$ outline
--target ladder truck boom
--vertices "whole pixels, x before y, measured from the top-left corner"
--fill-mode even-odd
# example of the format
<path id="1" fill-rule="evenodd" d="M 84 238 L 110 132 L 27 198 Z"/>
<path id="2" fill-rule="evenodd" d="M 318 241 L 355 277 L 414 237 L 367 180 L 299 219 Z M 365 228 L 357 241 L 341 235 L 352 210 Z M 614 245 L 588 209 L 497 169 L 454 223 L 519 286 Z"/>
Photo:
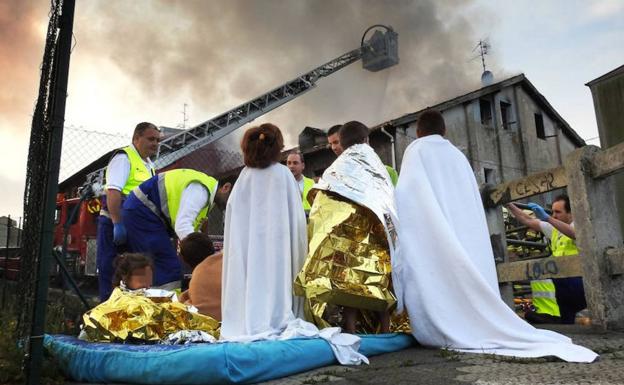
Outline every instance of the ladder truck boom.
<path id="1" fill-rule="evenodd" d="M 316 82 L 321 78 L 328 76 L 342 68 L 362 58 L 362 49 L 358 48 L 342 55 L 270 91 L 232 109 L 196 126 L 169 137 L 161 141 L 155 164 L 157 168 L 165 167 L 191 152 L 209 143 L 216 141 L 242 126 L 309 91 L 316 86 Z"/>
<path id="2" fill-rule="evenodd" d="M 268 92 L 198 125 L 164 139 L 160 144 L 159 151 L 156 157 L 155 163 L 157 170 L 168 166 L 194 151 L 225 136 L 245 124 L 302 95 L 315 87 L 318 80 L 328 76 L 345 67 L 361 59 L 365 69 L 375 72 L 389 67 L 398 63 L 398 34 L 390 27 L 382 25 L 375 25 L 370 27 L 364 32 L 360 47 L 350 51 Z M 98 183 L 103 187 L 104 179 L 104 168 L 87 175 L 86 184 Z M 377 29 L 367 41 L 364 40 L 368 32 L 375 28 L 384 28 L 384 32 Z"/>

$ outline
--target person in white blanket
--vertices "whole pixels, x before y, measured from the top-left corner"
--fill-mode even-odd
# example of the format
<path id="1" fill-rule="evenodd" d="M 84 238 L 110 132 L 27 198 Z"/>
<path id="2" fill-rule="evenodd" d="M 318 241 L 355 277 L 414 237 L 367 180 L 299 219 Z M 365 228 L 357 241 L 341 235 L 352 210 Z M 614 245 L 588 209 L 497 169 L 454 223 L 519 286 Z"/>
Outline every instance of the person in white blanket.
<path id="1" fill-rule="evenodd" d="M 575 344 L 567 337 L 551 331 L 536 329 L 516 315 L 500 298 L 494 260 L 484 210 L 473 171 L 464 154 L 445 138 L 446 129 L 442 113 L 429 109 L 419 116 L 417 124 L 417 139 L 409 145 L 404 154 L 399 180 L 395 193 L 399 223 L 398 230 L 399 251 L 393 261 L 393 280 L 399 303 L 399 309 L 405 308 L 409 315 L 413 335 L 421 345 L 447 348 L 461 351 L 523 357 L 555 356 L 570 362 L 593 362 L 597 356 L 593 351 Z"/>
<path id="2" fill-rule="evenodd" d="M 222 318 L 221 341 L 250 342 L 260 340 L 281 340 L 300 337 L 322 338 L 328 341 L 340 364 L 358 364 L 369 360 L 357 351 L 361 339 L 357 336 L 341 333 L 339 328 L 329 328 L 319 331 L 316 326 L 303 320 L 303 298 L 293 295 L 293 282 L 296 274 L 300 271 L 307 253 L 306 219 L 301 200 L 301 191 L 290 170 L 279 162 L 283 145 L 283 138 L 279 128 L 272 124 L 267 123 L 246 130 L 241 143 L 245 166 L 232 190 L 226 209 L 224 235 L 221 306 Z"/>

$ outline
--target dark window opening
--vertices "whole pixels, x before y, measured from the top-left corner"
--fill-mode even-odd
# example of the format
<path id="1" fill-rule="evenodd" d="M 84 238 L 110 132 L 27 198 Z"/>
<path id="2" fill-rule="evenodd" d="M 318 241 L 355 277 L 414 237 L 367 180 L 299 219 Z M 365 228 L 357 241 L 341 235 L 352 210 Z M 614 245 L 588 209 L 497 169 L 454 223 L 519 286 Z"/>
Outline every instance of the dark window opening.
<path id="1" fill-rule="evenodd" d="M 484 173 L 484 182 L 487 183 L 494 183 L 494 170 L 489 168 L 485 168 L 483 169 Z"/>
<path id="2" fill-rule="evenodd" d="M 59 224 L 60 222 L 61 210 L 61 206 L 56 206 L 54 218 L 54 224 Z"/>
<path id="3" fill-rule="evenodd" d="M 480 108 L 481 124 L 488 126 L 492 126 L 492 106 L 490 101 L 485 99 L 480 99 L 479 104 L 480 102 Z"/>
<path id="4" fill-rule="evenodd" d="M 64 221 L 71 219 L 71 222 L 67 224 L 69 225 L 73 225 L 77 223 L 80 212 L 77 212 L 72 219 L 70 217 L 72 214 L 74 209 L 77 207 L 77 203 L 73 203 L 71 204 L 67 204 L 66 210 L 66 214 L 67 218 L 64 218 Z"/>
<path id="5" fill-rule="evenodd" d="M 502 101 L 500 102 L 500 106 L 502 121 L 502 125 L 504 130 L 506 130 L 510 129 L 511 119 L 511 105 L 508 103 Z"/>
<path id="6" fill-rule="evenodd" d="M 536 134 L 539 139 L 545 140 L 546 138 L 544 126 L 543 117 L 541 114 L 534 114 L 536 131 Z"/>

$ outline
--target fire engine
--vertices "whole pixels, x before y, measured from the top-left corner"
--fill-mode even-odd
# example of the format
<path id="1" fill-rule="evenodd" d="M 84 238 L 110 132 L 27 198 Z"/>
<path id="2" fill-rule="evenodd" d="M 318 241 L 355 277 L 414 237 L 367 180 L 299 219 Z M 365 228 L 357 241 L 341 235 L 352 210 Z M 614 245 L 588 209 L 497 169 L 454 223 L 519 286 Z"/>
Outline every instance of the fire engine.
<path id="1" fill-rule="evenodd" d="M 55 224 L 53 241 L 56 248 L 64 252 L 66 267 L 74 274 L 79 276 L 83 275 L 92 276 L 96 274 L 95 257 L 96 245 L 97 218 L 101 207 L 99 198 L 82 199 L 78 197 L 66 199 L 64 194 L 57 194 L 55 217 Z"/>

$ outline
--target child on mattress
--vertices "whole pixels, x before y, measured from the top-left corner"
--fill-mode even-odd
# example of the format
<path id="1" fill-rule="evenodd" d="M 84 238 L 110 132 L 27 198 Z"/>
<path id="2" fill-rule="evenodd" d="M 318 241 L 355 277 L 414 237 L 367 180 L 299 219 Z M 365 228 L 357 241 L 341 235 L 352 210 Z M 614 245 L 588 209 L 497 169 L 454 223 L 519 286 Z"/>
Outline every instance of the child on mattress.
<path id="1" fill-rule="evenodd" d="M 114 272 L 112 283 L 113 283 L 113 288 L 118 287 L 129 290 L 148 289 L 152 286 L 153 276 L 153 269 L 151 259 L 143 254 L 139 253 L 124 253 L 116 257 L 113 262 Z"/>
<path id="2" fill-rule="evenodd" d="M 207 315 L 221 322 L 221 290 L 223 253 L 216 253 L 212 242 L 207 235 L 199 232 L 195 232 L 188 235 L 180 244 L 180 250 L 179 252 L 181 259 L 193 269 L 191 279 L 188 290 L 182 293 L 180 301 L 186 304 L 195 306 L 201 314 Z"/>

